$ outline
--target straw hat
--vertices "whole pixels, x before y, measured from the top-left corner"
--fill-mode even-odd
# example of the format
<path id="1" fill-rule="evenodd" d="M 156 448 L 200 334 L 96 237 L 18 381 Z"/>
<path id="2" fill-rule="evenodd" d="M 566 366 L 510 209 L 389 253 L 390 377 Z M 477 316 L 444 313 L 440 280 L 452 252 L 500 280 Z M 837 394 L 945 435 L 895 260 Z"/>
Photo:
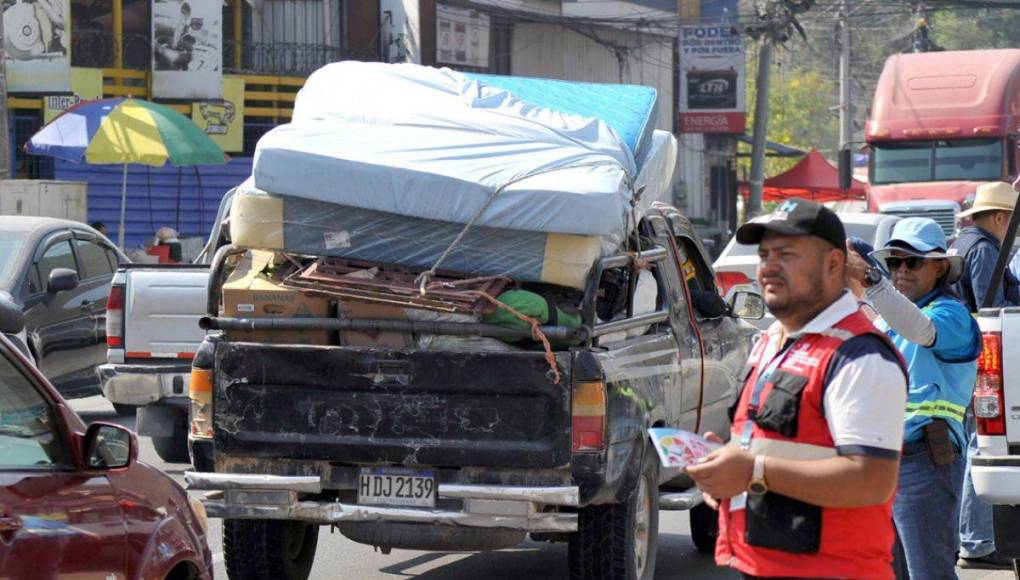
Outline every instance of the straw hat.
<path id="1" fill-rule="evenodd" d="M 974 203 L 970 209 L 960 213 L 957 217 L 964 218 L 981 212 L 997 210 L 1012 212 L 1017 204 L 1018 193 L 1011 185 L 1005 182 L 993 182 L 983 184 L 977 187 Z"/>

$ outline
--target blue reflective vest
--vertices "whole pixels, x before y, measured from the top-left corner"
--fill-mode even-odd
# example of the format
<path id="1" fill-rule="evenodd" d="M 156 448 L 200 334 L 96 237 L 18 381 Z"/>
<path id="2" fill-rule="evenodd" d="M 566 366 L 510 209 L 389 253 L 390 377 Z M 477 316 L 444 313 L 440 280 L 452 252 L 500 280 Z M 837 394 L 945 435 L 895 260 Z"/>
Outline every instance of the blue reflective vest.
<path id="1" fill-rule="evenodd" d="M 965 412 L 970 403 L 976 378 L 977 360 L 982 348 L 980 331 L 976 322 L 963 303 L 936 290 L 915 303 L 936 327 L 936 343 L 929 347 L 923 347 L 909 341 L 894 331 L 882 320 L 876 321 L 876 326 L 887 334 L 903 356 L 907 364 L 909 379 L 909 387 L 905 418 L 904 442 L 913 442 L 923 440 L 923 427 L 937 417 L 947 421 L 954 442 L 960 452 L 967 447 L 964 429 Z"/>

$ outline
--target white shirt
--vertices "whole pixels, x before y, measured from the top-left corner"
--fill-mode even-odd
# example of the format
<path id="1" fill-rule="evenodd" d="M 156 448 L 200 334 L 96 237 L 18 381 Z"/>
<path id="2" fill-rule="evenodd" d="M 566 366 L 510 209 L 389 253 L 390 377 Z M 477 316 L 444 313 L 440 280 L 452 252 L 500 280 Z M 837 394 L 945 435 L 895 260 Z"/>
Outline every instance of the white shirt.
<path id="1" fill-rule="evenodd" d="M 824 414 L 838 453 L 842 455 L 873 455 L 891 458 L 897 457 L 902 445 L 907 387 L 906 377 L 892 350 L 882 351 L 866 346 L 862 348 L 847 348 L 845 356 L 839 352 L 831 359 L 823 397 Z M 858 309 L 858 303 L 851 293 L 846 292 L 798 331 L 787 333 L 786 339 L 796 339 L 804 335 L 824 332 Z M 769 337 L 760 368 L 766 368 L 782 347 L 783 326 L 777 321 L 766 330 Z"/>

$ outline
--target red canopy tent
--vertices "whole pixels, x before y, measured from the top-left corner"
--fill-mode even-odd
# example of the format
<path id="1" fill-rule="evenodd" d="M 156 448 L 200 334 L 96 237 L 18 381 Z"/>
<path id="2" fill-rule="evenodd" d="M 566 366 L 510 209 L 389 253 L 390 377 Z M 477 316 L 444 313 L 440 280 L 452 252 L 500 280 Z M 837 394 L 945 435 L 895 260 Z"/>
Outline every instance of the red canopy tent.
<path id="1" fill-rule="evenodd" d="M 812 149 L 800 162 L 785 172 L 764 180 L 763 201 L 780 201 L 788 198 L 797 197 L 822 202 L 866 199 L 867 183 L 854 179 L 850 188 L 846 190 L 839 189 L 839 170 L 816 150 Z M 742 184 L 741 191 L 744 197 L 748 196 L 749 190 L 746 184 Z"/>

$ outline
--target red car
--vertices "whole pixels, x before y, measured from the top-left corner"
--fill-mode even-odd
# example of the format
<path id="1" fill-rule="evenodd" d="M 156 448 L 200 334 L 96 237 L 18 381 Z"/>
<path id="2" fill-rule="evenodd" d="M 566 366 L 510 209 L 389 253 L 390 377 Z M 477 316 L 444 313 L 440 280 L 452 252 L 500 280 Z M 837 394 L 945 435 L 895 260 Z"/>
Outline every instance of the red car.
<path id="1" fill-rule="evenodd" d="M 19 310 L 0 308 L 0 578 L 26 579 L 30 578 L 165 579 L 212 579 L 212 556 L 206 541 L 207 521 L 204 508 L 169 477 L 137 460 L 138 441 L 134 433 L 118 424 L 96 422 L 87 427 L 41 374 L 4 335 L 17 333 L 23 324 Z"/>

